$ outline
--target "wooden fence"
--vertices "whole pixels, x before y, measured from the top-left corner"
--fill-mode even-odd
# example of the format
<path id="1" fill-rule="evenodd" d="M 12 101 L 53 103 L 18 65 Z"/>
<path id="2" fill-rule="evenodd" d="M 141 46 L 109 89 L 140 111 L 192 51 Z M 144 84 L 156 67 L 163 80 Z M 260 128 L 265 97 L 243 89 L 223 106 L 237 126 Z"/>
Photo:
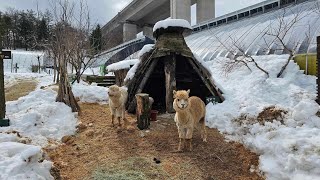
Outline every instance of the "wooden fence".
<path id="1" fill-rule="evenodd" d="M 91 83 L 95 82 L 99 86 L 109 87 L 115 84 L 116 83 L 115 80 L 116 82 L 115 76 L 87 76 L 86 79 L 87 82 Z"/>

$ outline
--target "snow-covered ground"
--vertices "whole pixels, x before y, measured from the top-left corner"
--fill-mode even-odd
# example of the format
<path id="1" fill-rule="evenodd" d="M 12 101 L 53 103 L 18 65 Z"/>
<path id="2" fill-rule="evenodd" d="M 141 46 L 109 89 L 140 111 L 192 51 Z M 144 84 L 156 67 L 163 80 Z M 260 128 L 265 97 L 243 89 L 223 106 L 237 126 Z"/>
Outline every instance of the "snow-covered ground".
<path id="1" fill-rule="evenodd" d="M 93 83 L 90 85 L 85 82 L 81 81 L 80 83 L 76 83 L 72 86 L 72 90 L 74 94 L 75 97 L 80 99 L 81 102 L 92 103 L 99 103 L 103 104 L 107 103 L 107 102 L 109 98 L 107 93 L 108 89 L 109 88 L 103 87 L 97 86 L 97 85 Z"/>
<path id="2" fill-rule="evenodd" d="M 283 56 L 264 56 L 256 57 L 257 62 L 270 73 L 270 78 L 266 78 L 266 75 L 251 65 L 252 73 L 245 66 L 237 69 L 227 75 L 222 72 L 222 66 L 221 62 L 227 59 L 217 59 L 214 61 L 206 62 L 212 73 L 214 78 L 223 89 L 226 100 L 223 103 L 214 105 L 210 103 L 207 107 L 207 125 L 212 128 L 217 128 L 220 132 L 225 133 L 228 139 L 243 143 L 247 147 L 260 155 L 260 161 L 259 170 L 263 172 L 269 180 L 288 179 L 320 179 L 320 118 L 316 116 L 320 106 L 315 102 L 316 96 L 316 77 L 305 75 L 294 62 L 290 62 L 284 74 L 283 78 L 276 78 L 276 74 L 280 71 L 282 65 L 285 63 L 287 56 Z M 283 124 L 278 119 L 271 122 L 266 122 L 261 124 L 256 120 L 258 115 L 264 108 L 273 106 L 288 113 L 284 115 Z"/>
<path id="3" fill-rule="evenodd" d="M 284 74 L 283 78 L 276 78 L 276 75 L 286 60 L 287 56 L 261 56 L 256 58 L 257 62 L 270 73 L 270 78 L 253 66 L 251 65 L 252 73 L 244 66 L 226 75 L 222 71 L 221 62 L 228 59 L 218 59 L 208 62 L 200 62 L 211 71 L 216 82 L 222 90 L 226 99 L 223 103 L 214 105 L 210 103 L 207 107 L 207 125 L 212 128 L 217 128 L 230 140 L 241 142 L 247 147 L 260 155 L 260 167 L 251 168 L 264 173 L 268 179 L 320 179 L 320 118 L 315 115 L 319 110 L 318 104 L 314 101 L 316 97 L 316 77 L 304 75 L 295 63 L 291 62 Z M 49 139 L 60 141 L 62 136 L 74 134 L 77 123 L 76 114 L 72 113 L 70 108 L 62 103 L 55 102 L 56 92 L 49 88 L 39 88 L 52 84 L 52 76 L 44 74 L 28 73 L 13 74 L 6 70 L 5 83 L 7 87 L 22 79 L 34 79 L 39 82 L 36 90 L 16 101 L 7 102 L 7 116 L 11 121 L 11 127 L 0 127 L 0 179 L 53 179 L 49 172 L 52 163 L 48 161 L 39 161 L 42 157 L 41 148 L 47 145 Z M 92 103 L 106 103 L 108 99 L 107 88 L 82 83 L 73 85 L 73 92 L 80 101 Z M 288 112 L 283 115 L 283 121 L 277 120 L 270 122 L 259 123 L 256 118 L 265 108 L 271 107 Z M 138 66 L 138 62 L 130 71 L 127 78 L 131 78 Z M 20 143 L 27 140 L 32 142 L 28 145 Z M 20 138 L 15 131 L 19 132 Z"/>
<path id="4" fill-rule="evenodd" d="M 13 73 L 5 72 L 5 86 L 8 87 L 23 79 L 33 79 L 39 82 L 35 91 L 31 92 L 26 96 L 20 98 L 16 101 L 6 102 L 6 115 L 10 120 L 10 127 L 0 127 L 0 179 L 8 180 L 15 179 L 30 179 L 34 180 L 39 179 L 54 179 L 50 174 L 50 170 L 52 166 L 52 162 L 46 160 L 41 161 L 43 154 L 41 148 L 48 145 L 48 140 L 53 140 L 59 142 L 63 136 L 70 135 L 75 133 L 78 122 L 76 114 L 71 112 L 71 108 L 62 103 L 54 102 L 57 94 L 51 87 L 41 88 L 52 84 L 53 77 L 45 74 L 29 73 Z M 108 99 L 107 92 L 107 88 L 91 85 L 81 82 L 82 83 L 73 85 L 73 89 L 75 96 L 83 102 L 93 102 L 106 103 Z M 27 145 L 21 142 L 28 143 Z"/>

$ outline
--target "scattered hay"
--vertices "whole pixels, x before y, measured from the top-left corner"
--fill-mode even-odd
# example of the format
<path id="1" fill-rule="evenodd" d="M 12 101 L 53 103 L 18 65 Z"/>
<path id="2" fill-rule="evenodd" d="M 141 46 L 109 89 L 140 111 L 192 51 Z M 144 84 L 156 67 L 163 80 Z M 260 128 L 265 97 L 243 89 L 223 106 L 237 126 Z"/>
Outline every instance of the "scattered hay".
<path id="1" fill-rule="evenodd" d="M 258 122 L 257 121 L 256 118 L 253 117 L 248 114 L 242 113 L 244 114 L 241 114 L 238 118 L 234 118 L 233 121 L 234 122 L 235 122 L 239 125 L 241 126 L 250 124 L 254 124 Z"/>
<path id="2" fill-rule="evenodd" d="M 285 116 L 288 112 L 282 109 L 278 108 L 274 106 L 269 106 L 271 107 L 264 108 L 264 110 L 260 113 L 259 114 L 257 118 L 258 122 L 263 125 L 266 123 L 264 122 L 271 122 L 271 124 L 274 120 L 279 121 L 280 121 L 281 124 L 284 124 L 284 118 Z"/>
<path id="3" fill-rule="evenodd" d="M 157 165 L 152 161 L 145 158 L 140 157 L 136 157 L 134 158 L 130 158 L 126 160 L 122 161 L 118 164 L 113 164 L 108 167 L 101 169 L 101 167 L 94 171 L 92 177 L 95 180 L 102 180 L 106 179 L 111 180 L 137 180 L 158 179 L 168 179 L 169 175 L 163 170 L 161 166 Z"/>
<path id="4" fill-rule="evenodd" d="M 266 122 L 271 122 L 271 123 L 275 120 L 281 122 L 279 123 L 284 124 L 284 120 L 285 116 L 288 112 L 282 109 L 278 108 L 274 106 L 269 106 L 271 107 L 264 108 L 264 110 L 263 111 L 259 113 L 258 117 L 254 117 L 247 114 L 242 114 L 237 118 L 233 119 L 233 122 L 238 123 L 238 125 L 242 126 L 251 125 L 257 123 L 258 123 L 261 125 L 265 125 Z"/>

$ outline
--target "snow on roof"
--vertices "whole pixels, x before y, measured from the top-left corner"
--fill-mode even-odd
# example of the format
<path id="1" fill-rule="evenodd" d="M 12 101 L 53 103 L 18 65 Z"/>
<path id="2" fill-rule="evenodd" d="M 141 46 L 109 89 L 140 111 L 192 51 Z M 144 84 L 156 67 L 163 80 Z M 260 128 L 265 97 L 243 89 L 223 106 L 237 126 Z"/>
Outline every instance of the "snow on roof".
<path id="1" fill-rule="evenodd" d="M 148 44 L 144 46 L 139 52 L 138 56 L 139 58 L 143 56 L 145 54 L 149 52 L 154 49 L 154 46 L 156 45 L 152 44 Z"/>
<path id="2" fill-rule="evenodd" d="M 134 65 L 139 62 L 139 59 L 132 59 L 128 60 L 124 60 L 116 63 L 110 64 L 112 65 L 107 66 L 107 70 L 110 71 L 110 72 L 119 70 L 124 69 L 130 69 L 131 66 Z"/>
<path id="3" fill-rule="evenodd" d="M 140 63 L 140 61 L 134 65 L 128 72 L 124 80 L 125 82 L 132 79 L 134 76 L 137 70 Z"/>
<path id="4" fill-rule="evenodd" d="M 167 20 L 163 20 L 156 23 L 153 28 L 153 32 L 154 32 L 159 29 L 163 28 L 165 29 L 169 27 L 181 27 L 189 29 L 193 29 L 192 28 L 190 24 L 187 20 L 181 19 L 165 19 Z"/>

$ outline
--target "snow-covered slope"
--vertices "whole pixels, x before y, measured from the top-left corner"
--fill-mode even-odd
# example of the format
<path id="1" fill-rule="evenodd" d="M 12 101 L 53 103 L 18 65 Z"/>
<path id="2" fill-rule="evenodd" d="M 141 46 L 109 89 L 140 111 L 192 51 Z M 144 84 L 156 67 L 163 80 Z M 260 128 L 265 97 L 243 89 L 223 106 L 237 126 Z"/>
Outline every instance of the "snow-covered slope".
<path id="1" fill-rule="evenodd" d="M 316 77 L 305 75 L 294 62 L 290 62 L 284 74 L 283 78 L 276 78 L 277 74 L 286 60 L 288 56 L 276 56 L 265 56 L 255 57 L 258 63 L 270 73 L 270 78 L 266 78 L 266 75 L 251 65 L 252 73 L 245 66 L 237 69 L 227 75 L 222 71 L 222 62 L 227 59 L 217 59 L 206 63 L 210 68 L 215 80 L 223 87 L 224 95 L 226 99 L 223 103 L 214 105 L 210 104 L 207 107 L 207 125 L 212 128 L 217 128 L 221 132 L 226 134 L 228 139 L 237 141 L 242 143 L 252 150 L 260 154 L 260 170 L 265 173 L 267 179 L 275 180 L 278 179 L 319 179 L 320 175 L 319 166 L 320 168 L 320 118 L 316 116 L 320 106 L 314 101 L 316 98 Z M 260 123 L 256 120 L 258 115 L 267 107 L 272 107 L 288 112 L 282 114 L 284 118 L 282 124 L 279 119 L 270 122 Z"/>
<path id="2" fill-rule="evenodd" d="M 16 63 L 18 67 L 19 67 L 17 71 L 19 73 L 27 73 L 32 72 L 31 70 L 31 66 L 34 65 L 38 65 L 38 60 L 37 58 L 39 55 L 40 59 L 40 63 L 42 67 L 43 63 L 44 52 L 38 51 L 33 51 L 15 50 L 10 50 L 12 53 L 12 59 L 13 60 L 9 59 L 4 60 L 4 71 L 7 72 L 11 72 L 11 66 L 15 66 Z"/>

